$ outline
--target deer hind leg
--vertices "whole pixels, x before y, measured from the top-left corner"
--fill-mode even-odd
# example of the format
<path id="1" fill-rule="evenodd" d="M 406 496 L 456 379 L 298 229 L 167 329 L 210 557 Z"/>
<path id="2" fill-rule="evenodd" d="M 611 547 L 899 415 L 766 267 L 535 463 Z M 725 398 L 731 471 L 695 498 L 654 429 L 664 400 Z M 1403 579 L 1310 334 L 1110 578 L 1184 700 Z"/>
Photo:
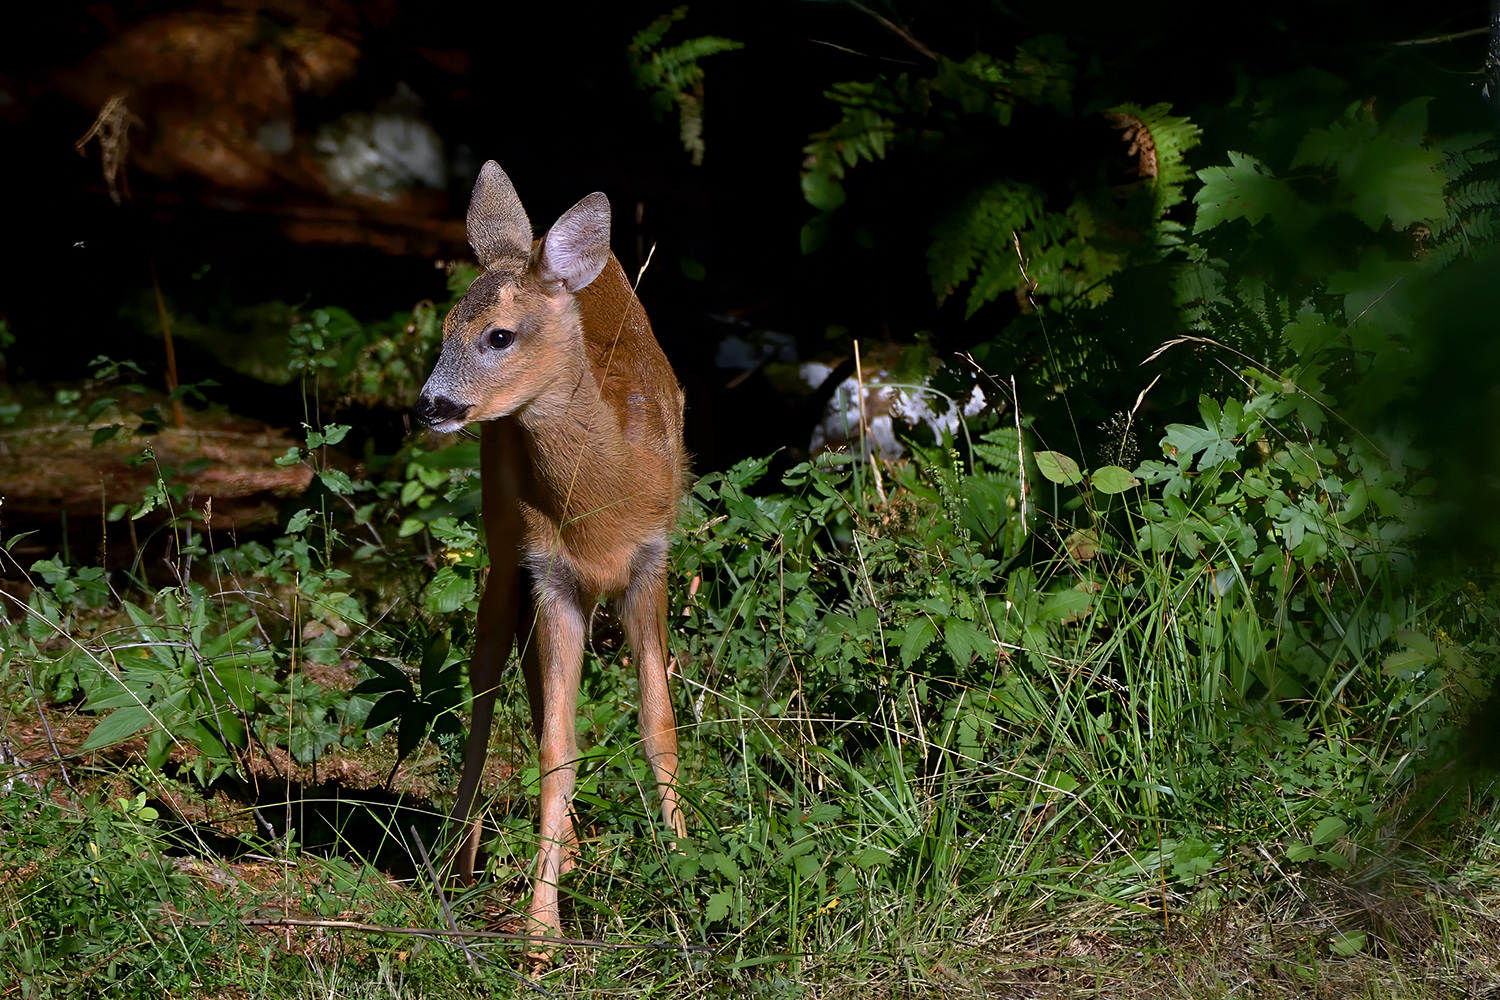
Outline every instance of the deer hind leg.
<path id="1" fill-rule="evenodd" d="M 523 655 L 523 666 L 527 672 L 528 693 L 537 692 L 532 698 L 534 723 L 539 743 L 540 788 L 539 801 L 539 846 L 529 915 L 534 931 L 557 935 L 560 929 L 558 881 L 571 866 L 576 839 L 569 810 L 575 785 L 577 758 L 575 720 L 583 647 L 584 613 L 582 602 L 572 589 L 544 583 L 538 590 L 537 628 L 529 643 L 536 655 Z"/>
<path id="2" fill-rule="evenodd" d="M 662 816 L 665 827 L 679 838 L 686 835 L 685 817 L 677 787 L 678 751 L 675 722 L 666 669 L 666 610 L 665 543 L 646 547 L 639 558 L 629 586 L 618 602 L 618 610 L 628 643 L 637 661 L 640 695 L 639 723 L 644 751 L 657 781 Z"/>

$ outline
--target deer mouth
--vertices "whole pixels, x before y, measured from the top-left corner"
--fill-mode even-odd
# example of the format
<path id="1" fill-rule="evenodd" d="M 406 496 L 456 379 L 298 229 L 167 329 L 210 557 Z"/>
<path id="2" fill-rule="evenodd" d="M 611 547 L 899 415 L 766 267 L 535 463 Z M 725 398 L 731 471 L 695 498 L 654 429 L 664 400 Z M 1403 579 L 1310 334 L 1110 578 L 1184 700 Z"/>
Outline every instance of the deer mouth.
<path id="1" fill-rule="evenodd" d="M 452 433 L 461 429 L 467 423 L 466 416 L 472 408 L 472 404 L 461 404 L 445 396 L 431 396 L 423 395 L 419 399 L 414 411 L 417 420 L 440 433 Z"/>

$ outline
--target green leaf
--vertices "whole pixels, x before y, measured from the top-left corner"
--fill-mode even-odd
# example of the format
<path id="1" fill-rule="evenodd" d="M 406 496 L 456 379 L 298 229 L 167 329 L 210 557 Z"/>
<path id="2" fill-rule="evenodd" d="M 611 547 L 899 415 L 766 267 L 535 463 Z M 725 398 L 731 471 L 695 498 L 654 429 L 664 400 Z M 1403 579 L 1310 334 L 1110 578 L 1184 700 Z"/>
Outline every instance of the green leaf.
<path id="1" fill-rule="evenodd" d="M 1321 314 L 1304 310 L 1282 330 L 1282 336 L 1293 353 L 1300 359 L 1308 359 L 1326 349 L 1347 345 L 1348 339 L 1341 325 L 1331 322 Z"/>
<path id="2" fill-rule="evenodd" d="M 130 705 L 116 710 L 97 723 L 80 749 L 86 751 L 113 745 L 133 735 L 142 729 L 157 724 L 150 707 L 142 705 Z"/>
<path id="3" fill-rule="evenodd" d="M 407 711 L 403 712 L 397 734 L 397 745 L 398 759 L 405 759 L 421 742 L 426 735 L 433 717 L 433 712 L 430 706 L 418 701 L 413 701 Z"/>
<path id="4" fill-rule="evenodd" d="M 458 610 L 474 598 L 476 588 L 472 577 L 461 575 L 451 566 L 443 566 L 434 576 L 427 589 L 426 604 L 429 610 L 439 614 L 447 614 Z"/>
<path id="5" fill-rule="evenodd" d="M 256 625 L 256 619 L 248 618 L 239 624 L 204 644 L 201 648 L 201 655 L 206 659 L 213 659 L 229 652 L 247 637 Z"/>
<path id="6" fill-rule="evenodd" d="M 1345 820 L 1336 816 L 1327 816 L 1315 826 L 1311 840 L 1312 845 L 1322 845 L 1341 837 L 1347 832 L 1348 826 Z"/>
<path id="7" fill-rule="evenodd" d="M 257 692 L 262 687 L 263 679 L 253 671 L 245 668 L 220 666 L 209 668 L 203 681 L 212 701 L 216 706 L 246 712 L 254 711 Z"/>
<path id="8" fill-rule="evenodd" d="M 349 476 L 344 472 L 337 470 L 327 470 L 319 473 L 319 478 L 325 487 L 335 494 L 344 495 L 350 495 L 354 493 L 355 489 Z"/>
<path id="9" fill-rule="evenodd" d="M 414 695 L 414 690 L 408 678 L 400 669 L 386 661 L 366 656 L 363 661 L 366 666 L 375 672 L 378 676 L 360 682 L 352 691 L 356 694 L 381 693 L 389 691 L 403 691 Z"/>
<path id="10" fill-rule="evenodd" d="M 714 922 L 725 918 L 729 914 L 733 900 L 733 891 L 727 890 L 709 894 L 705 910 L 705 919 L 709 922 Z"/>
<path id="11" fill-rule="evenodd" d="M 347 434 L 353 428 L 349 425 L 332 424 L 330 425 L 325 425 L 322 431 L 322 437 L 325 444 L 330 445 L 336 445 L 342 442 Z"/>
<path id="12" fill-rule="evenodd" d="M 1407 650 L 1388 655 L 1381 662 L 1381 672 L 1388 676 L 1395 675 L 1404 670 L 1411 670 L 1423 668 L 1433 662 L 1434 657 L 1414 650 Z"/>
<path id="13" fill-rule="evenodd" d="M 900 654 L 903 666 L 909 669 L 937 636 L 939 630 L 930 617 L 923 615 L 911 620 L 900 648 Z"/>
<path id="14" fill-rule="evenodd" d="M 305 508 L 296 512 L 289 521 L 285 529 L 288 534 L 294 534 L 303 531 L 311 521 L 314 512 L 309 508 Z"/>
<path id="15" fill-rule="evenodd" d="M 1074 460 L 1063 454 L 1053 451 L 1036 451 L 1034 455 L 1038 468 L 1042 475 L 1051 481 L 1062 485 L 1073 486 L 1081 482 L 1083 477 L 1078 465 Z"/>
<path id="16" fill-rule="evenodd" d="M 1238 218 L 1244 218 L 1254 226 L 1268 215 L 1278 218 L 1284 217 L 1295 206 L 1296 198 L 1284 181 L 1277 179 L 1267 167 L 1255 158 L 1235 151 L 1228 151 L 1230 165 L 1226 167 L 1210 167 L 1197 172 L 1203 186 L 1193 198 L 1199 209 L 1192 233 L 1197 234 Z"/>
<path id="17" fill-rule="evenodd" d="M 400 718 L 408 706 L 414 701 L 412 693 L 402 691 L 392 691 L 378 701 L 370 710 L 364 722 L 364 729 L 372 730 Z"/>
<path id="18" fill-rule="evenodd" d="M 419 678 L 425 696 L 431 693 L 428 689 L 440 683 L 443 665 L 448 656 L 450 647 L 446 636 L 441 633 L 435 633 L 427 640 L 419 668 Z"/>
<path id="19" fill-rule="evenodd" d="M 966 665 L 977 656 L 986 660 L 994 653 L 996 646 L 993 640 L 972 623 L 956 617 L 949 617 L 944 621 L 943 632 L 944 644 L 956 663 Z"/>
<path id="20" fill-rule="evenodd" d="M 1294 842 L 1287 847 L 1286 856 L 1289 861 L 1297 863 L 1313 860 L 1317 855 L 1317 850 L 1313 846 L 1299 842 Z"/>
<path id="21" fill-rule="evenodd" d="M 802 821 L 808 823 L 820 823 L 836 821 L 842 817 L 843 811 L 840 807 L 827 803 L 814 803 L 808 807 Z"/>
<path id="22" fill-rule="evenodd" d="M 1377 123 L 1369 110 L 1356 107 L 1344 121 L 1307 133 L 1293 161 L 1293 166 L 1314 165 L 1333 168 L 1340 176 L 1336 196 L 1370 229 L 1379 230 L 1388 219 L 1397 231 L 1421 220 L 1443 220 L 1447 214 L 1441 151 L 1420 146 L 1426 129 L 1426 105 L 1430 98 L 1419 98 L 1400 107 L 1385 126 Z"/>
<path id="23" fill-rule="evenodd" d="M 1361 931 L 1339 933 L 1330 942 L 1330 947 L 1333 953 L 1342 957 L 1351 957 L 1365 950 L 1367 939 L 1366 933 Z"/>
<path id="24" fill-rule="evenodd" d="M 1096 491 L 1109 495 L 1122 493 L 1139 485 L 1139 481 L 1127 470 L 1117 465 L 1107 465 L 1092 472 L 1090 478 L 1091 484 Z"/>
<path id="25" fill-rule="evenodd" d="M 1395 229 L 1402 230 L 1418 221 L 1443 219 L 1447 213 L 1443 195 L 1444 179 L 1438 167 L 1443 157 L 1435 150 L 1404 148 L 1386 144 L 1373 144 L 1361 159 L 1357 169 L 1340 186 L 1348 188 L 1352 197 L 1351 211 L 1372 230 L 1379 230 L 1388 218 Z"/>
<path id="26" fill-rule="evenodd" d="M 1093 595 L 1074 589 L 1069 589 L 1049 594 L 1041 604 L 1037 614 L 1037 622 L 1055 622 L 1066 623 L 1078 620 L 1087 614 L 1093 603 Z"/>

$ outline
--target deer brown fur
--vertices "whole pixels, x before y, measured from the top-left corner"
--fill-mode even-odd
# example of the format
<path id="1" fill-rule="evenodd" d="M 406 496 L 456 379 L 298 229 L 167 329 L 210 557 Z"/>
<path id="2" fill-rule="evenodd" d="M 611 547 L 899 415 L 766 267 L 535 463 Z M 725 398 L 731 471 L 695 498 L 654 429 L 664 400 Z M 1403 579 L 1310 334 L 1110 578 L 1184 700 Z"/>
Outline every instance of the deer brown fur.
<path id="1" fill-rule="evenodd" d="M 585 633 L 591 612 L 601 597 L 612 599 L 638 667 L 642 747 L 658 782 L 662 819 L 672 835 L 685 835 L 684 815 L 676 788 L 678 758 L 674 716 L 667 681 L 665 572 L 668 542 L 684 487 L 683 395 L 622 266 L 609 251 L 610 209 L 604 194 L 594 192 L 561 216 L 538 242 L 507 174 L 492 160 L 479 173 L 467 216 L 469 237 L 483 271 L 445 321 L 443 350 L 417 404 L 418 419 L 443 432 L 480 422 L 483 519 L 491 564 L 479 610 L 476 647 L 470 666 L 473 715 L 453 819 L 464 835 L 450 866 L 456 879 L 472 881 L 481 828 L 474 815 L 488 744 L 498 677 L 520 630 L 522 665 L 540 759 L 540 840 L 530 915 L 535 931 L 558 934 L 558 879 L 569 868 L 576 839 L 569 813 L 576 773 L 575 713 Z"/>

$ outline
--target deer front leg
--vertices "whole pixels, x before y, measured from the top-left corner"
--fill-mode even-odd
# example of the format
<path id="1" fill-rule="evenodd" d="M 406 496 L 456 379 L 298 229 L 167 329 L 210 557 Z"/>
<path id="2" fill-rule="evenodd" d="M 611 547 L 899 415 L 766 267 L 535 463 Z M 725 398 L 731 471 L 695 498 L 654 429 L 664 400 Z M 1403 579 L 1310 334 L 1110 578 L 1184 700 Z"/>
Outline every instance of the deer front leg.
<path id="1" fill-rule="evenodd" d="M 448 878 L 462 884 L 472 883 L 476 869 L 482 822 L 475 814 L 476 799 L 488 752 L 498 681 L 515 637 L 518 582 L 515 568 L 492 567 L 479 608 L 476 648 L 470 663 L 470 683 L 473 696 L 472 719 L 465 747 L 462 774 L 451 818 L 450 836 L 456 844 L 448 862 Z"/>
<path id="2" fill-rule="evenodd" d="M 648 547 L 640 558 L 630 584 L 618 602 L 618 610 L 629 645 L 637 660 L 640 697 L 639 722 L 643 748 L 657 781 L 662 818 L 667 829 L 678 837 L 686 836 L 685 818 L 677 786 L 678 752 L 675 721 L 666 668 L 666 607 L 665 544 Z"/>
<path id="3" fill-rule="evenodd" d="M 523 665 L 528 669 L 528 690 L 540 691 L 540 720 L 534 719 L 539 743 L 540 792 L 539 797 L 539 846 L 529 915 L 534 932 L 558 936 L 560 929 L 558 881 L 571 865 L 571 854 L 576 842 L 569 810 L 575 785 L 577 760 L 575 718 L 583 649 L 584 615 L 580 600 L 570 591 L 543 583 L 537 596 L 537 628 L 530 640 L 536 651 L 536 657 L 523 656 Z"/>
<path id="4" fill-rule="evenodd" d="M 523 594 L 518 543 L 522 533 L 517 456 L 524 444 L 519 426 L 512 420 L 485 421 L 481 429 L 481 477 L 483 484 L 483 520 L 491 562 L 477 617 L 475 651 L 470 663 L 470 683 L 473 699 L 471 727 L 466 742 L 461 779 L 451 818 L 450 836 L 455 845 L 447 861 L 447 877 L 464 885 L 473 882 L 482 825 L 474 816 L 478 791 L 488 751 L 498 681 L 515 640 L 518 611 L 529 595 Z M 531 614 L 525 612 L 528 627 Z"/>

